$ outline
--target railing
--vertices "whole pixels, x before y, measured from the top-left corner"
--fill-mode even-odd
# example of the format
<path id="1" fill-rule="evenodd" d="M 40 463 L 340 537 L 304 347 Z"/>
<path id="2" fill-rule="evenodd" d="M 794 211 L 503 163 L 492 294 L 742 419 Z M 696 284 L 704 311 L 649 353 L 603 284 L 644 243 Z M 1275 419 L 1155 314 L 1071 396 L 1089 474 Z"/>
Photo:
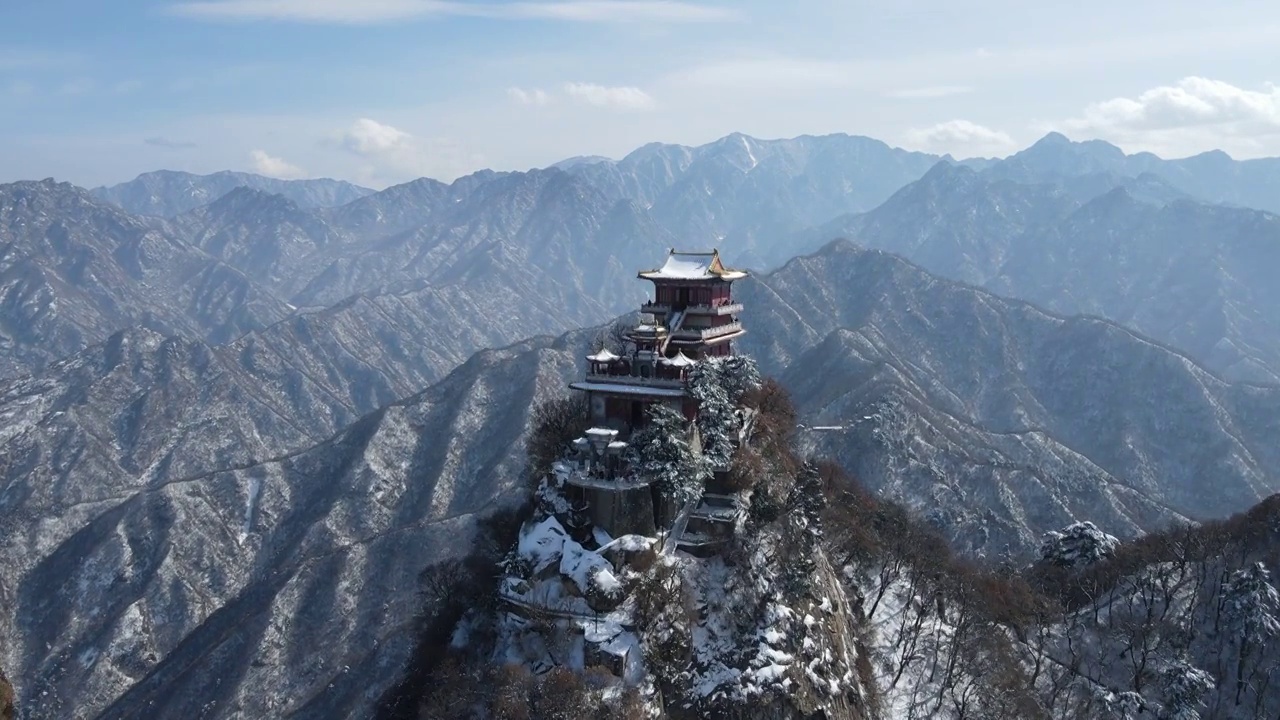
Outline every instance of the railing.
<path id="1" fill-rule="evenodd" d="M 598 373 L 589 370 L 586 375 L 588 381 L 635 385 L 642 385 L 662 387 L 681 388 L 685 386 L 685 381 L 682 377 L 654 375 L 646 378 L 641 376 L 628 374 Z"/>
<path id="2" fill-rule="evenodd" d="M 694 315 L 712 315 L 717 316 L 721 315 L 736 314 L 743 312 L 743 305 L 739 303 L 724 303 L 716 305 L 692 304 L 684 308 L 687 313 Z M 671 305 L 648 302 L 639 307 L 642 313 L 653 314 L 666 314 L 672 311 Z"/>
<path id="3" fill-rule="evenodd" d="M 704 340 L 725 335 L 732 334 L 739 332 L 742 328 L 742 323 L 737 321 L 723 325 L 706 328 L 697 328 L 685 327 L 675 334 L 675 339 L 683 339 L 692 338 Z"/>

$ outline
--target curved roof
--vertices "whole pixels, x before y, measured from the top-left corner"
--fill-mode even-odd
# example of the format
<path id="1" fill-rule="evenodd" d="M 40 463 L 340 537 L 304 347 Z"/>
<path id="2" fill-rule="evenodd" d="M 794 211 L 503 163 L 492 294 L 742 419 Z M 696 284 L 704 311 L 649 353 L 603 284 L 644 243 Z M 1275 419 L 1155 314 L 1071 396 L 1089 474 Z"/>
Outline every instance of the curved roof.
<path id="1" fill-rule="evenodd" d="M 681 351 L 671 358 L 662 358 L 659 362 L 664 365 L 676 367 L 689 367 L 697 364 L 697 361 L 690 358 Z"/>
<path id="2" fill-rule="evenodd" d="M 600 363 L 605 363 L 614 361 L 621 358 L 606 348 L 603 348 L 594 354 L 585 357 L 590 361 Z"/>
<path id="3" fill-rule="evenodd" d="M 658 269 L 638 272 L 638 277 L 653 280 L 734 280 L 746 277 L 746 272 L 725 268 L 716 249 L 709 252 L 680 252 L 672 248 L 663 266 Z"/>

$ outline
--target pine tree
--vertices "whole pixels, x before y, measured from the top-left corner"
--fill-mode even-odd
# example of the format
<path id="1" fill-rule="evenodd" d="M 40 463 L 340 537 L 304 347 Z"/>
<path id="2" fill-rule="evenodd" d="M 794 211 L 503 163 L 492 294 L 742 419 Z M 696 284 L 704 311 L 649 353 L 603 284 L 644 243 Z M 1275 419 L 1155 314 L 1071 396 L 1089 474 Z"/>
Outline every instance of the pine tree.
<path id="1" fill-rule="evenodd" d="M 1256 652 L 1266 647 L 1269 640 L 1280 635 L 1280 594 L 1270 581 L 1270 572 L 1259 562 L 1232 574 L 1224 589 L 1227 599 L 1227 619 L 1235 631 L 1234 635 L 1240 639 L 1236 660 L 1236 684 L 1235 703 L 1240 704 L 1249 673 L 1247 671 Z"/>
<path id="2" fill-rule="evenodd" d="M 748 393 L 757 389 L 762 385 L 762 378 L 756 363 L 750 356 L 734 355 L 710 361 L 718 367 L 718 376 L 719 383 L 725 390 L 734 405 L 740 404 Z"/>
<path id="3" fill-rule="evenodd" d="M 694 371 L 690 388 L 691 395 L 698 401 L 698 414 L 697 423 L 702 445 L 702 452 L 714 468 L 727 468 L 731 461 L 734 448 L 734 441 L 740 427 L 740 421 L 734 404 L 726 388 L 724 366 L 722 361 L 708 360 L 699 363 Z"/>
<path id="4" fill-rule="evenodd" d="M 1161 674 L 1161 683 L 1165 704 L 1160 717 L 1169 720 L 1197 720 L 1200 716 L 1198 710 L 1205 697 L 1214 687 L 1214 679 L 1209 673 L 1179 659 L 1169 664 Z"/>
<path id="5" fill-rule="evenodd" d="M 655 482 L 663 495 L 673 499 L 681 506 L 701 495 L 705 481 L 710 473 L 705 460 L 694 453 L 688 442 L 686 421 L 679 412 L 663 404 L 652 404 L 647 411 L 648 425 L 633 436 L 630 445 L 630 464 L 636 473 Z"/>

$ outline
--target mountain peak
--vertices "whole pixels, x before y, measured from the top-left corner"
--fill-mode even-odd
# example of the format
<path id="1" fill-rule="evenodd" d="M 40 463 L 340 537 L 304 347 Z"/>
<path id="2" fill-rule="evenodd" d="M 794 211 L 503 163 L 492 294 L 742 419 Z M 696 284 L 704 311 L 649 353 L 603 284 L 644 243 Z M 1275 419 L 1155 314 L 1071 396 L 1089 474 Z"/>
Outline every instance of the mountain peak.
<path id="1" fill-rule="evenodd" d="M 295 212 L 300 209 L 297 203 L 283 195 L 247 186 L 237 186 L 207 206 L 211 210 L 218 212 L 244 212 L 250 210 L 257 212 Z"/>
<path id="2" fill-rule="evenodd" d="M 1051 131 L 1031 146 L 1032 148 L 1039 147 L 1055 147 L 1068 146 L 1074 144 L 1070 139 L 1060 132 L 1055 131 Z"/>

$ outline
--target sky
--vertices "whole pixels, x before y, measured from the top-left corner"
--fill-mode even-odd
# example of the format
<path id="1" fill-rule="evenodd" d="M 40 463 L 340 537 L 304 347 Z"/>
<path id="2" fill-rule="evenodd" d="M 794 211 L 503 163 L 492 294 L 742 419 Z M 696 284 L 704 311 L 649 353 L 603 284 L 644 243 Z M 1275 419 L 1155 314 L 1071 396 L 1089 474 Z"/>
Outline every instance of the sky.
<path id="1" fill-rule="evenodd" d="M 867 135 L 901 147 L 962 156 L 1006 156 L 1051 131 L 1176 158 L 1219 148 L 1238 158 L 1280 155 L 1280 71 L 1280 3 L 1243 0 L 1213 5 L 1181 0 L 1078 0 L 1074 3 L 821 0 L 13 0 L 0 0 L 0 182 L 51 177 L 86 186 L 116 183 L 159 168 L 205 173 L 231 168 L 284 178 L 335 177 L 377 188 L 423 176 L 448 180 L 481 168 L 521 170 L 584 154 L 618 158 L 650 141 L 698 145 L 736 131 L 762 138 L 835 133 Z"/>

